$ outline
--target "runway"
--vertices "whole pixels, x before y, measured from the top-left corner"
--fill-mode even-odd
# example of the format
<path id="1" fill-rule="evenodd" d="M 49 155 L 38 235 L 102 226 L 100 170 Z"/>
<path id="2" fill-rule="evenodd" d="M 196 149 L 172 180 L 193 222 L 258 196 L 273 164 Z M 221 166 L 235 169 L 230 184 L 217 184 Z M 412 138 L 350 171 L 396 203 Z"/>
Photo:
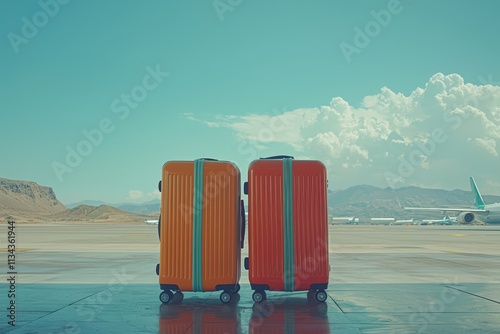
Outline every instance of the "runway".
<path id="1" fill-rule="evenodd" d="M 246 271 L 242 270 L 241 291 L 229 305 L 219 302 L 219 292 L 195 293 L 185 292 L 183 298 L 177 296 L 171 304 L 162 306 L 158 298 L 160 291 L 155 270 L 159 257 L 159 246 L 156 225 L 38 224 L 32 225 L 16 224 L 15 298 L 8 297 L 11 286 L 8 282 L 7 224 L 0 227 L 0 261 L 2 265 L 0 291 L 1 333 L 294 333 L 500 333 L 500 227 L 478 226 L 330 226 L 330 280 L 327 303 L 321 303 L 308 299 L 305 292 L 286 293 L 270 292 L 265 303 L 254 305 Z M 9 325 L 9 304 L 13 299 L 15 303 L 15 326 Z M 241 256 L 246 257 L 246 247 Z"/>

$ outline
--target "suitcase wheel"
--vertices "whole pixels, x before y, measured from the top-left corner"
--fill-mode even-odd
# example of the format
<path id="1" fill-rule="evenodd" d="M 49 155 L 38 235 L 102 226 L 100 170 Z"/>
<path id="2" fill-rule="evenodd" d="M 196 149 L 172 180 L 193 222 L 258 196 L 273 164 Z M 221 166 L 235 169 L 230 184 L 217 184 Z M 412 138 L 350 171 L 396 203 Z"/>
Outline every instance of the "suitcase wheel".
<path id="1" fill-rule="evenodd" d="M 173 297 L 173 293 L 169 290 L 164 290 L 159 296 L 160 301 L 165 304 L 170 302 L 171 301 Z"/>
<path id="2" fill-rule="evenodd" d="M 223 291 L 220 296 L 220 298 L 221 302 L 225 303 L 229 303 L 230 302 L 232 298 L 231 293 L 227 292 L 228 291 Z"/>
<path id="3" fill-rule="evenodd" d="M 318 292 L 317 290 L 315 297 L 317 301 L 321 302 L 325 302 L 327 298 L 327 294 L 326 294 L 325 290 L 319 290 Z"/>
<path id="4" fill-rule="evenodd" d="M 260 291 L 254 291 L 252 298 L 254 302 L 259 303 L 265 300 L 266 300 L 266 294 L 264 290 Z"/>
<path id="5" fill-rule="evenodd" d="M 236 283 L 236 285 L 234 287 L 231 291 L 233 293 L 237 293 L 239 292 L 241 287 L 239 283 Z"/>

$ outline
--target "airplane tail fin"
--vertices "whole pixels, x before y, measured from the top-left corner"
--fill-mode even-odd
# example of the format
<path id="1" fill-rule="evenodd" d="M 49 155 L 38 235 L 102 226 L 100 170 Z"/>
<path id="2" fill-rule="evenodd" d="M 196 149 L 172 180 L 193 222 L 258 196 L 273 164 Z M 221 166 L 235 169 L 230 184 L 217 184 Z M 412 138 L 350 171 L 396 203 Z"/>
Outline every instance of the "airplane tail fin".
<path id="1" fill-rule="evenodd" d="M 471 190 L 472 190 L 474 197 L 474 204 L 476 208 L 480 209 L 484 209 L 485 205 L 484 201 L 477 187 L 473 177 L 470 177 Z"/>

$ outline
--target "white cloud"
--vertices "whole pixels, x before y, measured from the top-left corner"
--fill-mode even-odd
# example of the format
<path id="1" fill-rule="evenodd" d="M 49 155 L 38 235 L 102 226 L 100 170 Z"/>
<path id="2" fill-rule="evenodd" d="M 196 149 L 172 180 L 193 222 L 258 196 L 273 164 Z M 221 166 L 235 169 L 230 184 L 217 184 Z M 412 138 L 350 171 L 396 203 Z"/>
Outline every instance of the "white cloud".
<path id="1" fill-rule="evenodd" d="M 127 199 L 130 200 L 135 200 L 142 199 L 144 197 L 144 193 L 142 191 L 136 190 L 130 190 L 128 193 Z"/>
<path id="2" fill-rule="evenodd" d="M 158 189 L 156 189 L 150 192 L 146 193 L 142 192 L 144 191 L 136 190 L 132 190 L 128 191 L 128 195 L 125 200 L 136 202 L 143 202 L 148 201 L 154 199 L 159 199 L 161 198 L 161 194 Z"/>
<path id="3" fill-rule="evenodd" d="M 161 193 L 158 189 L 154 189 L 153 191 L 147 194 L 147 198 L 148 197 L 151 199 L 160 199 L 161 197 Z"/>
<path id="4" fill-rule="evenodd" d="M 495 157 L 498 157 L 498 153 L 496 149 L 496 143 L 494 139 L 490 139 L 486 140 L 481 138 L 476 138 L 472 139 L 469 139 L 480 148 L 484 150 L 490 154 Z"/>
<path id="5" fill-rule="evenodd" d="M 398 186 L 416 182 L 418 178 L 447 174 L 438 181 L 443 181 L 448 177 L 452 183 L 452 177 L 461 173 L 472 174 L 478 171 L 488 172 L 482 164 L 499 166 L 497 149 L 500 138 L 500 87 L 492 85 L 475 85 L 468 83 L 458 74 L 445 75 L 438 72 L 430 78 L 423 88 L 417 87 L 407 96 L 383 86 L 378 94 L 364 97 L 359 107 L 354 107 L 340 97 L 333 97 L 329 104 L 321 107 L 290 110 L 281 113 L 274 111 L 272 115 L 262 114 L 218 116 L 211 120 L 199 120 L 210 126 L 228 127 L 234 130 L 238 139 L 252 144 L 255 150 L 262 150 L 287 145 L 300 155 L 325 162 L 332 176 L 343 182 L 380 184 Z"/>

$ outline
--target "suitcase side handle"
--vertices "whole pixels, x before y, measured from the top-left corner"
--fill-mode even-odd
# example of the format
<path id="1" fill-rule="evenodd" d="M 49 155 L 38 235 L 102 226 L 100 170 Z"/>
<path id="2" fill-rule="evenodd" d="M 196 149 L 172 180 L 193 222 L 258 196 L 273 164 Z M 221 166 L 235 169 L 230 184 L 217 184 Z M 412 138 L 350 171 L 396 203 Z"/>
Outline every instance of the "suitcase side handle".
<path id="1" fill-rule="evenodd" d="M 275 155 L 277 156 L 273 156 L 262 158 L 259 159 L 284 159 L 289 158 L 294 159 L 294 157 L 293 156 L 285 155 Z"/>
<path id="2" fill-rule="evenodd" d="M 244 204 L 244 200 L 240 200 L 240 220 L 241 218 L 240 225 L 241 223 L 240 230 L 240 246 L 242 250 L 244 247 L 245 231 L 246 227 L 245 210 Z"/>

